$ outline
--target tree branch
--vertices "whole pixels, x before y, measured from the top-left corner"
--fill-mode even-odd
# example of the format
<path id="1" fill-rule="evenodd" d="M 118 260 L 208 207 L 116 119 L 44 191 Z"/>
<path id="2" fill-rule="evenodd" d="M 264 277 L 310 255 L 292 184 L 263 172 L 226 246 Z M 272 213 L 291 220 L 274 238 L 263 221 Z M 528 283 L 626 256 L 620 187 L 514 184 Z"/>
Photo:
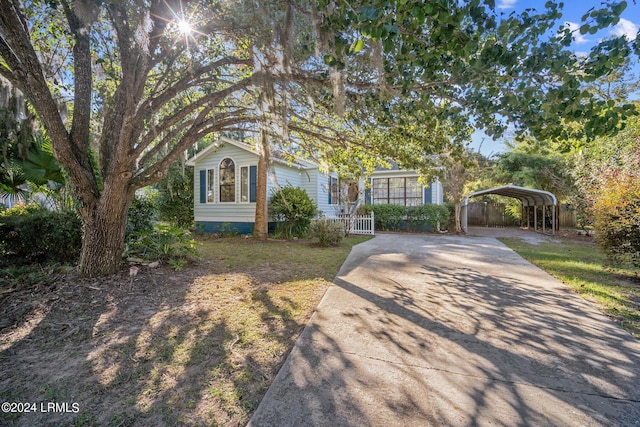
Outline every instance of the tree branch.
<path id="1" fill-rule="evenodd" d="M 168 129 L 185 119 L 188 115 L 194 113 L 197 109 L 209 104 L 216 105 L 222 100 L 232 93 L 243 89 L 250 85 L 252 81 L 251 76 L 226 88 L 203 97 L 191 103 L 174 113 L 162 119 L 155 127 L 162 129 Z M 141 136 L 140 142 L 132 153 L 133 156 L 137 158 L 146 150 L 156 137 L 156 133 L 149 131 L 146 134 Z"/>
<path id="2" fill-rule="evenodd" d="M 133 178 L 129 183 L 130 187 L 137 189 L 150 185 L 160 180 L 168 168 L 184 151 L 206 135 L 224 129 L 225 127 L 239 123 L 246 123 L 247 119 L 243 117 L 236 117 L 225 120 L 219 120 L 219 117 L 214 116 L 195 125 L 184 135 L 179 143 L 165 156 L 157 162 L 147 168 L 141 173 Z"/>

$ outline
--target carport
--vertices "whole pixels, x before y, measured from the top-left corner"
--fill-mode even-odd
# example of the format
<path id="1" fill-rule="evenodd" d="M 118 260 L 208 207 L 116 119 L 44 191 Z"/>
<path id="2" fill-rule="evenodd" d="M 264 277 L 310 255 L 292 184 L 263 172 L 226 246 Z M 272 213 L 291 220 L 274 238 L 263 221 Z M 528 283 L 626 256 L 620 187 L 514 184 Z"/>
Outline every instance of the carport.
<path id="1" fill-rule="evenodd" d="M 479 191 L 470 194 L 461 201 L 460 220 L 461 226 L 466 233 L 468 230 L 468 209 L 469 199 L 488 194 L 494 194 L 514 198 L 520 200 L 522 207 L 522 211 L 526 218 L 526 224 L 527 228 L 531 228 L 530 224 L 531 220 L 530 210 L 533 209 L 533 229 L 538 232 L 538 208 L 542 208 L 542 232 L 546 233 L 547 206 L 551 208 L 551 234 L 555 235 L 556 227 L 556 215 L 557 199 L 554 194 L 546 191 L 517 186 L 511 184 L 503 186 Z"/>

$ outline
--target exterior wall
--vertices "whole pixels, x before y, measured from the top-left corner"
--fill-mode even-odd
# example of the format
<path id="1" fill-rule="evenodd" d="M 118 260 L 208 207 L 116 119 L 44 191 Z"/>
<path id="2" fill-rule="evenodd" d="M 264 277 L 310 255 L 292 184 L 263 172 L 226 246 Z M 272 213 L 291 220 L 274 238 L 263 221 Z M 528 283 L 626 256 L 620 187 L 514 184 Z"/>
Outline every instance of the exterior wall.
<path id="1" fill-rule="evenodd" d="M 329 196 L 329 180 L 330 176 L 337 178 L 337 174 L 326 174 L 318 171 L 316 181 L 317 201 L 316 201 L 319 211 L 326 216 L 333 216 L 340 212 L 341 205 L 332 200 L 329 204 L 330 197 Z"/>
<path id="2" fill-rule="evenodd" d="M 239 168 L 243 166 L 253 166 L 257 165 L 258 159 L 258 155 L 229 144 L 227 144 L 218 150 L 210 153 L 206 156 L 198 161 L 194 168 L 195 177 L 194 178 L 194 216 L 196 222 L 216 221 L 221 222 L 254 222 L 255 214 L 255 203 L 239 202 L 236 196 L 236 202 L 222 203 L 219 202 L 219 187 L 216 185 L 214 192 L 215 203 L 200 203 L 200 194 L 201 170 L 214 169 L 215 183 L 219 182 L 219 166 L 221 161 L 225 158 L 230 158 L 235 162 L 236 172 L 236 195 L 238 195 L 240 190 Z"/>
<path id="3" fill-rule="evenodd" d="M 257 154 L 232 144 L 225 144 L 219 149 L 208 154 L 197 160 L 194 166 L 194 218 L 198 228 L 205 232 L 252 233 L 255 219 L 255 202 L 242 202 L 238 200 L 240 192 L 240 167 L 247 166 L 257 166 L 258 160 Z M 303 169 L 295 165 L 289 166 L 282 163 L 274 163 L 268 174 L 267 191 L 267 199 L 276 188 L 288 185 L 304 188 L 312 200 L 317 204 L 323 200 L 319 200 L 318 182 L 322 180 L 317 168 Z M 201 203 L 201 190 L 202 170 L 206 181 L 207 170 L 214 170 L 214 182 L 219 183 L 220 163 L 224 158 L 230 158 L 234 161 L 236 169 L 236 202 L 221 203 L 218 184 L 214 187 L 214 202 Z M 269 223 L 270 231 L 275 227 L 275 223 Z M 327 195 L 325 190 L 325 200 Z"/>
<path id="4" fill-rule="evenodd" d="M 422 186 L 423 189 L 422 194 L 422 204 L 436 204 L 440 205 L 444 204 L 443 195 L 443 188 L 440 181 L 436 180 L 428 186 Z M 418 177 L 419 175 L 412 171 L 400 170 L 382 170 L 376 171 L 370 176 L 369 183 L 371 186 L 374 178 L 391 178 L 414 177 Z M 373 203 L 371 188 L 364 190 L 364 201 L 367 205 Z"/>
<path id="5" fill-rule="evenodd" d="M 204 232 L 217 232 L 221 230 L 232 233 L 252 233 L 255 217 L 255 202 L 239 202 L 240 186 L 240 167 L 247 166 L 256 168 L 258 161 L 258 155 L 248 149 L 227 142 L 222 147 L 194 160 L 194 214 L 196 223 Z M 336 174 L 322 174 L 317 167 L 302 167 L 275 162 L 268 175 L 267 198 L 271 195 L 275 188 L 289 185 L 305 189 L 322 214 L 330 216 L 340 213 L 341 205 L 330 198 L 330 177 L 338 178 Z M 226 158 L 230 158 L 235 162 L 236 174 L 235 186 L 236 202 L 219 203 L 220 198 L 219 189 L 220 162 Z M 437 181 L 422 189 L 422 203 L 443 204 L 443 193 L 441 183 Z M 214 202 L 201 203 L 201 183 L 203 176 L 206 182 L 207 170 L 213 170 L 216 185 L 214 189 Z M 373 173 L 371 178 L 410 177 L 418 177 L 414 171 L 392 170 L 380 170 Z M 372 203 L 371 189 L 364 190 L 364 182 L 361 181 L 360 199 L 366 203 Z M 252 187 L 250 199 L 255 196 L 255 188 Z M 275 176 L 277 183 L 273 182 Z"/>
<path id="6" fill-rule="evenodd" d="M 329 204 L 329 175 L 320 172 L 317 168 L 305 169 L 293 168 L 283 164 L 274 164 L 275 172 L 279 186 L 283 187 L 287 185 L 303 188 L 314 202 L 317 206 L 320 212 L 325 215 L 334 215 L 339 208 L 339 204 Z M 270 180 L 269 196 L 274 187 Z M 337 178 L 337 175 L 332 175 Z"/>
<path id="7" fill-rule="evenodd" d="M 211 233 L 246 234 L 252 234 L 254 229 L 254 222 L 232 222 L 210 221 L 196 221 L 198 232 Z M 273 222 L 268 222 L 268 233 L 275 233 L 277 223 Z"/>
<path id="8" fill-rule="evenodd" d="M 300 171 L 300 182 L 299 186 L 304 189 L 312 200 L 318 205 L 320 201 L 317 187 L 317 183 L 319 179 L 320 173 L 317 168 L 313 168 Z"/>
<path id="9" fill-rule="evenodd" d="M 302 182 L 303 184 L 302 176 L 305 172 L 305 170 L 293 167 L 280 163 L 275 163 L 271 166 L 275 172 L 275 177 L 277 181 L 277 185 L 273 181 L 273 173 L 269 173 L 268 189 L 267 198 L 271 197 L 271 195 L 278 187 L 282 188 L 287 186 L 298 187 L 303 187 Z M 311 194 L 309 196 L 313 198 Z"/>
<path id="10" fill-rule="evenodd" d="M 439 180 L 436 180 L 430 185 L 432 198 L 430 203 L 435 204 L 441 205 L 444 204 L 444 192 L 442 184 Z M 424 203 L 429 203 L 428 201 Z"/>

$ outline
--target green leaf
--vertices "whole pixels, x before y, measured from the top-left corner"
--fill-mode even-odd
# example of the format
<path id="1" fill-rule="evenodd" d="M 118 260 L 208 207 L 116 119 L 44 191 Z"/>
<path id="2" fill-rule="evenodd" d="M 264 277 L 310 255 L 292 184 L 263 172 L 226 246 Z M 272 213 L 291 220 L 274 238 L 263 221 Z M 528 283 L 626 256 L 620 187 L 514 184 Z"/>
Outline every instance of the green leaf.
<path id="1" fill-rule="evenodd" d="M 323 59 L 324 63 L 327 65 L 332 66 L 336 64 L 337 63 L 337 59 L 332 55 L 325 55 Z"/>
<path id="2" fill-rule="evenodd" d="M 386 30 L 389 34 L 397 34 L 398 32 L 398 28 L 396 25 L 388 24 L 384 26 Z"/>
<path id="3" fill-rule="evenodd" d="M 626 9 L 627 5 L 627 1 L 623 1 L 619 3 L 613 5 L 612 8 L 613 13 L 617 16 L 620 16 L 622 12 Z"/>
<path id="4" fill-rule="evenodd" d="M 352 46 L 352 50 L 354 53 L 358 53 L 359 52 L 364 48 L 365 44 L 363 40 L 361 39 L 357 39 Z"/>

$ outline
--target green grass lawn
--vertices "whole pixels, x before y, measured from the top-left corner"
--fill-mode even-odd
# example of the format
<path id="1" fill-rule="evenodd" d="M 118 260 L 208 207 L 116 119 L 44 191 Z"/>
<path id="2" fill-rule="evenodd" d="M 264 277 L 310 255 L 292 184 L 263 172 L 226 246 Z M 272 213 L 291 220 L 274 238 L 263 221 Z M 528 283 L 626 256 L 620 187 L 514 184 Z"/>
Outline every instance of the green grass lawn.
<path id="1" fill-rule="evenodd" d="M 569 240 L 553 241 L 537 244 L 531 244 L 516 238 L 501 238 L 500 240 L 530 262 L 536 265 L 574 289 L 582 297 L 595 303 L 598 308 L 616 321 L 626 330 L 640 340 L 640 271 L 636 269 L 624 268 L 614 268 L 608 265 L 607 258 L 595 243 Z"/>
<path id="2" fill-rule="evenodd" d="M 331 281 L 354 245 L 369 240 L 372 236 L 353 236 L 344 239 L 339 246 L 321 247 L 310 245 L 306 241 L 296 240 L 291 241 L 270 239 L 265 242 L 257 242 L 252 239 L 244 239 L 240 237 L 224 238 L 217 238 L 210 240 L 203 240 L 198 248 L 202 257 L 214 265 L 217 272 L 250 271 L 267 269 L 278 272 L 280 281 L 293 280 L 300 278 L 321 278 Z"/>

